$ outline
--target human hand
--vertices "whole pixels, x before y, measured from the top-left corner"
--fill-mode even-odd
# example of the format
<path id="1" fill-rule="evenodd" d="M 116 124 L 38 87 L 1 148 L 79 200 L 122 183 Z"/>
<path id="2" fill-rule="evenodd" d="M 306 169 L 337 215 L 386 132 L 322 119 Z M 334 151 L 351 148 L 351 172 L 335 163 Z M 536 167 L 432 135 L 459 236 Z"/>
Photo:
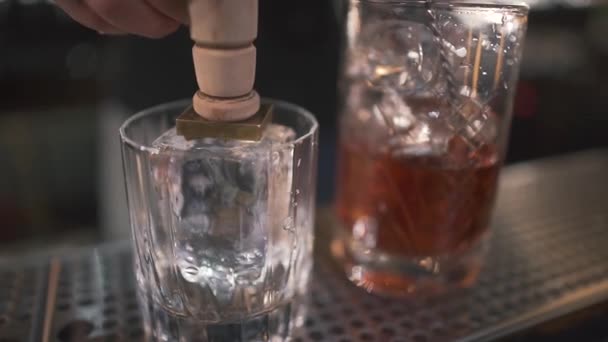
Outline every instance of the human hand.
<path id="1" fill-rule="evenodd" d="M 83 25 L 104 34 L 135 34 L 151 38 L 159 38 L 174 32 L 180 25 L 188 23 L 187 1 L 183 0 L 55 0 L 58 6 L 62 8 L 71 17 Z"/>

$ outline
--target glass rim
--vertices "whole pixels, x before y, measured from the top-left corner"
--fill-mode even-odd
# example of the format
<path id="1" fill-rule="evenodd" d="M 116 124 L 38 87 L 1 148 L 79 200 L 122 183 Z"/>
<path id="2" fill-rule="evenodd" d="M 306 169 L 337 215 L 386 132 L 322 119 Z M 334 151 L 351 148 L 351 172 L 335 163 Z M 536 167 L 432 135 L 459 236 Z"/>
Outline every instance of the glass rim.
<path id="1" fill-rule="evenodd" d="M 530 7 L 527 3 L 520 1 L 515 1 L 508 3 L 498 3 L 490 1 L 478 0 L 462 0 L 452 1 L 442 0 L 433 2 L 433 7 L 441 9 L 457 9 L 478 10 L 482 11 L 491 10 L 506 11 L 515 13 L 528 14 Z M 354 0 L 359 3 L 382 4 L 400 5 L 423 6 L 428 5 L 426 0 Z"/>
<path id="2" fill-rule="evenodd" d="M 153 106 L 140 111 L 131 116 L 120 126 L 119 131 L 122 143 L 130 146 L 142 152 L 154 153 L 158 153 L 159 149 L 137 142 L 129 137 L 126 131 L 131 124 L 145 117 L 156 115 L 162 112 L 178 107 L 186 108 L 191 103 L 191 99 L 182 99 Z M 306 109 L 298 105 L 285 101 L 265 97 L 261 99 L 262 103 L 269 103 L 304 117 L 312 124 L 309 130 L 296 139 L 288 142 L 278 143 L 275 145 L 279 147 L 286 146 L 292 146 L 300 143 L 308 139 L 318 131 L 319 124 L 314 115 Z"/>

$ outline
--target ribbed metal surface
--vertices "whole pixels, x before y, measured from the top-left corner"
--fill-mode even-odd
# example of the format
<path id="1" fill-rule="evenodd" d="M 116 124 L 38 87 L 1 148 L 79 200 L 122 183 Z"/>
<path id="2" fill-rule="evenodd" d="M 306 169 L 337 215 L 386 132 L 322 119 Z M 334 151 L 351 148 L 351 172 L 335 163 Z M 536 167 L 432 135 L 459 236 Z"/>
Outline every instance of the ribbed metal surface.
<path id="1" fill-rule="evenodd" d="M 374 297 L 366 294 L 343 279 L 325 256 L 322 236 L 318 239 L 320 251 L 311 293 L 309 313 L 304 328 L 297 335 L 296 341 L 434 341 L 481 341 L 503 336 L 535 324 L 608 299 L 608 180 L 608 153 L 604 151 L 581 154 L 511 167 L 504 171 L 488 261 L 475 288 L 447 294 L 428 300 L 398 300 Z M 52 341 L 142 341 L 143 335 L 134 290 L 128 245 L 120 244 L 62 257 L 49 333 Z M 39 259 L 39 266 L 13 271 L 5 267 L 0 270 L 0 342 L 24 341 L 30 332 L 42 331 L 43 323 L 35 320 L 31 311 L 45 306 L 45 292 L 35 286 L 48 276 L 47 260 Z"/>
<path id="2" fill-rule="evenodd" d="M 62 264 L 57 290 L 55 310 L 52 335 L 56 337 L 53 341 L 87 341 L 91 339 L 97 341 L 143 341 L 143 333 L 134 284 L 131 256 L 127 245 L 103 247 L 91 254 L 83 254 L 75 258 L 67 258 Z"/>
<path id="3" fill-rule="evenodd" d="M 42 265 L 33 266 L 31 265 L 22 265 L 18 267 L 13 263 L 0 263 L 0 342 L 38 341 L 40 337 L 40 332 L 39 328 L 42 317 L 43 304 L 45 295 L 46 268 Z"/>

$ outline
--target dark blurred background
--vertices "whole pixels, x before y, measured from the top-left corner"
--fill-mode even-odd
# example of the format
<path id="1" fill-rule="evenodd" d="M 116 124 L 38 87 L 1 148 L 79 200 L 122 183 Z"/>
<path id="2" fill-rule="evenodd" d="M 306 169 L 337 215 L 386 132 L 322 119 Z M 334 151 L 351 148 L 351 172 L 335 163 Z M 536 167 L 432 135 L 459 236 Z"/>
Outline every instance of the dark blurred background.
<path id="1" fill-rule="evenodd" d="M 129 36 L 121 37 L 103 36 L 78 25 L 54 7 L 49 0 L 0 0 L 0 254 L 36 248 L 123 238 L 129 235 L 117 129 L 126 117 L 141 109 L 164 102 L 191 96 L 196 87 L 191 60 L 191 45 L 186 28 L 160 41 Z M 528 36 L 515 110 L 508 159 L 510 163 L 608 145 L 608 53 L 608 7 L 589 0 L 551 1 L 533 1 Z M 263 96 L 285 99 L 304 106 L 316 114 L 322 126 L 319 181 L 320 204 L 328 204 L 332 194 L 334 173 L 337 102 L 337 84 L 343 4 L 340 0 L 309 0 L 305 1 L 261 0 L 257 82 L 256 87 Z"/>

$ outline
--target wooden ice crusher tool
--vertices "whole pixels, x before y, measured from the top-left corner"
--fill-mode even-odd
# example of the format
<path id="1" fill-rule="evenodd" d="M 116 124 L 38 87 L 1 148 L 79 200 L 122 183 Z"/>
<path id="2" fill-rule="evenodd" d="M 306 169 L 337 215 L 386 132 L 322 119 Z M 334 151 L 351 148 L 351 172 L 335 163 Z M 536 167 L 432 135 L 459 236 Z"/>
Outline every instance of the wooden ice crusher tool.
<path id="1" fill-rule="evenodd" d="M 272 111 L 270 106 L 260 104 L 260 96 L 253 88 L 255 76 L 256 52 L 253 42 L 257 36 L 258 12 L 258 0 L 189 0 L 190 29 L 191 37 L 195 44 L 193 48 L 193 58 L 197 82 L 199 89 L 193 98 L 193 105 L 178 117 L 176 124 L 178 134 L 182 135 L 189 140 L 209 137 L 230 139 L 259 140 L 265 127 L 271 119 Z"/>

